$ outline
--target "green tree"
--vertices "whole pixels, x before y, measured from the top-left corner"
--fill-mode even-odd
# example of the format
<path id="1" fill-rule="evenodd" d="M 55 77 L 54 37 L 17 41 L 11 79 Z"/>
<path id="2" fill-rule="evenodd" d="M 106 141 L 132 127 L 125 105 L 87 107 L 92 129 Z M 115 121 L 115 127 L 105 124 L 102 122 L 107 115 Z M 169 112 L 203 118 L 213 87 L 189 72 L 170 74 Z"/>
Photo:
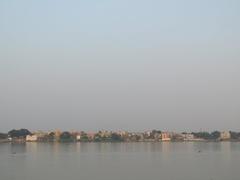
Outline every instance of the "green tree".
<path id="1" fill-rule="evenodd" d="M 7 139 L 8 135 L 4 133 L 0 133 L 0 139 Z"/>
<path id="2" fill-rule="evenodd" d="M 98 133 L 94 135 L 93 141 L 98 142 L 102 141 L 102 138 L 100 134 Z"/>
<path id="3" fill-rule="evenodd" d="M 26 137 L 27 135 L 31 135 L 31 132 L 29 130 L 25 129 L 21 129 L 17 130 L 13 129 L 14 130 L 9 131 L 8 134 L 10 137 L 15 138 Z"/>
<path id="4" fill-rule="evenodd" d="M 200 138 L 208 140 L 212 139 L 212 137 L 210 133 L 206 132 L 194 132 L 192 133 L 196 138 Z"/>
<path id="5" fill-rule="evenodd" d="M 218 131 L 215 131 L 211 133 L 211 134 L 212 139 L 216 139 L 215 140 L 220 138 L 220 134 L 222 134 Z"/>
<path id="6" fill-rule="evenodd" d="M 85 132 L 81 132 L 81 136 L 80 141 L 83 142 L 88 142 L 89 140 L 89 139 L 86 133 Z"/>
<path id="7" fill-rule="evenodd" d="M 120 141 L 118 142 L 123 141 L 122 137 L 118 134 L 116 133 L 112 133 L 110 138 L 111 138 L 112 141 Z"/>
<path id="8" fill-rule="evenodd" d="M 61 133 L 60 137 L 60 141 L 73 141 L 73 137 L 69 132 L 65 131 L 66 132 Z"/>
<path id="9" fill-rule="evenodd" d="M 231 139 L 238 140 L 236 139 L 240 139 L 240 133 L 236 132 L 230 131 Z"/>

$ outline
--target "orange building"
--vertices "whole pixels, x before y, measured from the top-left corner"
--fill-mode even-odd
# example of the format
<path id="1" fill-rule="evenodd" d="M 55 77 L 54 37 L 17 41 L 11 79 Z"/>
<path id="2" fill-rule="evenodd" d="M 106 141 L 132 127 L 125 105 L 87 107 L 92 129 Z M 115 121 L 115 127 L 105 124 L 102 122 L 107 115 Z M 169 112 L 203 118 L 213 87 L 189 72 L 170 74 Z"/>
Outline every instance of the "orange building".
<path id="1" fill-rule="evenodd" d="M 161 135 L 161 140 L 164 141 L 170 141 L 171 140 L 170 133 L 166 132 L 162 132 Z"/>

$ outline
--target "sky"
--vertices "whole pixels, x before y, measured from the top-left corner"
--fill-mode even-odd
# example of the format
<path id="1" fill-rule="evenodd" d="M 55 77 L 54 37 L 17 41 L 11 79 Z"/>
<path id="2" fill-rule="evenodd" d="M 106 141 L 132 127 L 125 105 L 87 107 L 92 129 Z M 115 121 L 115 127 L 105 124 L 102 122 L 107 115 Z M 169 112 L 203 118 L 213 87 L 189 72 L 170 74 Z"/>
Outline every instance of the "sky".
<path id="1" fill-rule="evenodd" d="M 56 129 L 93 131 L 100 130 L 123 130 L 138 131 L 155 129 L 172 131 L 235 130 L 240 131 L 240 0 L 234 0 L 147 0 L 123 0 L 119 1 L 107 0 L 100 1 L 96 0 L 87 1 L 79 0 L 43 0 L 39 1 L 21 0 L 0 0 L 0 131 L 5 132 L 12 129 L 25 128 L 32 130 L 52 130 Z"/>

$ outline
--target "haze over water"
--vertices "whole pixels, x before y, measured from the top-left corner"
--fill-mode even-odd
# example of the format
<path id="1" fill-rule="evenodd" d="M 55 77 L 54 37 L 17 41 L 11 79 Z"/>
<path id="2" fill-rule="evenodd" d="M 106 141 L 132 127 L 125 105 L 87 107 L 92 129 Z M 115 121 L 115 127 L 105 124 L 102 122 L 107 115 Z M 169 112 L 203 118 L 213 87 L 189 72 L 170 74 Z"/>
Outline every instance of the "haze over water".
<path id="1" fill-rule="evenodd" d="M 73 180 L 77 180 L 81 179 L 86 180 L 143 180 L 151 179 L 174 180 L 239 180 L 240 174 L 239 170 L 240 164 L 240 143 L 236 142 L 201 142 L 173 143 L 169 142 L 157 143 L 148 143 L 143 143 L 37 143 L 15 144 L 0 144 L 0 178 L 4 180 L 41 180 L 45 179 L 58 180 L 62 179 Z"/>
<path id="2" fill-rule="evenodd" d="M 0 0 L 0 132 L 6 132 L 14 128 L 26 128 L 30 130 L 53 130 L 57 128 L 63 130 L 83 130 L 87 131 L 108 130 L 119 130 L 142 131 L 154 129 L 174 131 L 223 130 L 240 130 L 240 95 L 240 50 L 240 0 L 171 0 L 167 1 L 159 0 L 123 0 L 119 1 L 107 0 L 102 1 L 96 0 L 87 1 L 79 0 L 44 0 L 38 1 L 20 0 Z"/>

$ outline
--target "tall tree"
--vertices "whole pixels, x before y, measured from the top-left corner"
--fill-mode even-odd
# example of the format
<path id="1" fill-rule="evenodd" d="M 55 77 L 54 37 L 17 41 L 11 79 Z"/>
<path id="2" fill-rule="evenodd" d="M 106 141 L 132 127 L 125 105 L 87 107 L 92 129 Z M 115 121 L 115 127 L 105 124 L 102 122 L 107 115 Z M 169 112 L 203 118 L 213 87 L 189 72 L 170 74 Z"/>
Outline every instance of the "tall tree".
<path id="1" fill-rule="evenodd" d="M 22 129 L 16 130 L 14 129 L 10 131 L 9 130 L 8 135 L 13 138 L 26 137 L 27 135 L 31 135 L 31 132 L 27 129 Z"/>

